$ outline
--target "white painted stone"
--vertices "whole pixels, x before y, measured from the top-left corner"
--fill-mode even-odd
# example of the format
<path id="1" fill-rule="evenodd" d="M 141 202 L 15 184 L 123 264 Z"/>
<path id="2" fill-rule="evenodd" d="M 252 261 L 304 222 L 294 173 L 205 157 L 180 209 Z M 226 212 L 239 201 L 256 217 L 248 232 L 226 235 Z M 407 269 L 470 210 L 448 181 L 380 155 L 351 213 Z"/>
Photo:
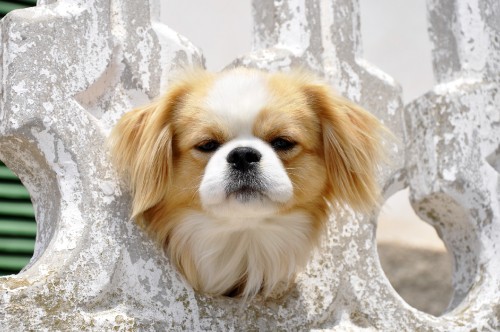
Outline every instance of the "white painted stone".
<path id="1" fill-rule="evenodd" d="M 31 263 L 20 275 L 0 278 L 0 331 L 51 330 L 133 330 L 144 331 L 171 330 L 232 330 L 439 331 L 500 330 L 500 240 L 499 183 L 500 148 L 499 41 L 500 7 L 495 1 L 457 0 L 446 2 L 429 0 L 430 34 L 435 44 L 434 66 L 440 85 L 403 109 L 399 89 L 394 80 L 365 61 L 361 55 L 358 1 L 337 0 L 290 0 L 254 1 L 254 51 L 231 64 L 283 71 L 295 66 L 306 67 L 323 76 L 336 89 L 374 113 L 393 131 L 397 140 L 388 143 L 391 162 L 379 174 L 385 197 L 409 185 L 414 206 L 422 217 L 437 228 L 455 259 L 454 284 L 455 294 L 448 313 L 437 318 L 411 308 L 393 290 L 379 266 L 375 241 L 375 217 L 357 215 L 347 210 L 332 216 L 322 246 L 290 292 L 280 299 L 263 302 L 258 299 L 243 307 L 237 300 L 207 297 L 194 292 L 137 226 L 128 219 L 130 199 L 111 166 L 104 142 L 111 127 L 124 112 L 159 95 L 168 83 L 169 73 L 182 66 L 202 63 L 202 56 L 187 40 L 157 21 L 158 1 L 126 2 L 94 0 L 40 0 L 38 7 L 14 12 L 1 21 L 0 58 L 0 158 L 18 173 L 30 191 L 37 211 L 38 232 L 36 248 Z"/>

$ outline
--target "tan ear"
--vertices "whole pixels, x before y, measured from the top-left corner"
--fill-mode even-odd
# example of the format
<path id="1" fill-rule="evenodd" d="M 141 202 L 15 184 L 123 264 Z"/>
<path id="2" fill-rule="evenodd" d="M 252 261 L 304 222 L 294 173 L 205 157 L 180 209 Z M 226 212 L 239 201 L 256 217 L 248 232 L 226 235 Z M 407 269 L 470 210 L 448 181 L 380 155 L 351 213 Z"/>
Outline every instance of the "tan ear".
<path id="1" fill-rule="evenodd" d="M 109 141 L 115 166 L 127 181 L 133 194 L 132 216 L 136 217 L 155 205 L 163 199 L 171 176 L 173 151 L 172 146 L 173 133 L 171 124 L 172 114 L 187 92 L 187 85 L 180 84 L 171 88 L 167 95 L 148 105 L 128 112 L 122 117 L 112 131 Z"/>
<path id="2" fill-rule="evenodd" d="M 324 154 L 328 175 L 329 194 L 330 198 L 349 205 L 354 209 L 364 212 L 369 212 L 379 203 L 379 190 L 376 179 L 377 167 L 383 155 L 381 143 L 382 135 L 386 130 L 380 122 L 371 114 L 343 97 L 335 96 L 328 86 L 318 84 L 305 87 L 305 92 L 311 106 L 321 118 Z"/>

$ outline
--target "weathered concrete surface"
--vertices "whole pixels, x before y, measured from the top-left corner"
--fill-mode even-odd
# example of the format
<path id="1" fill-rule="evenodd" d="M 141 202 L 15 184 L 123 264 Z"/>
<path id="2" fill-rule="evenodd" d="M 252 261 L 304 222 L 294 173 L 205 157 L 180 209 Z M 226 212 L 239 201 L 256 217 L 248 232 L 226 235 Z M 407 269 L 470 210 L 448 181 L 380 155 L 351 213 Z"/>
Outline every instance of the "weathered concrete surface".
<path id="1" fill-rule="evenodd" d="M 127 218 L 129 200 L 112 169 L 104 145 L 105 135 L 123 112 L 160 94 L 171 71 L 182 64 L 201 63 L 201 56 L 189 42 L 156 21 L 156 1 L 45 1 L 40 1 L 39 7 L 12 13 L 1 22 L 1 49 L 0 158 L 19 174 L 31 192 L 36 208 L 39 228 L 36 252 L 31 264 L 19 275 L 0 279 L 0 331 L 40 329 L 55 330 L 272 330 L 307 330 L 312 329 L 402 331 L 440 331 L 499 330 L 499 233 L 499 122 L 498 72 L 487 68 L 498 68 L 498 6 L 492 1 L 453 1 L 441 6 L 431 3 L 431 33 L 435 36 L 462 38 L 460 27 L 447 33 L 441 26 L 450 19 L 465 30 L 469 19 L 488 30 L 488 43 L 478 35 L 480 27 L 472 35 L 487 44 L 488 56 L 484 62 L 474 62 L 474 71 L 442 70 L 454 82 L 444 83 L 408 107 L 405 121 L 398 86 L 386 75 L 364 61 L 360 49 L 358 1 L 332 0 L 254 1 L 255 51 L 233 63 L 273 70 L 286 70 L 295 65 L 305 66 L 324 76 L 336 89 L 373 112 L 395 132 L 396 141 L 387 142 L 391 164 L 381 170 L 380 182 L 387 196 L 409 184 L 417 210 L 437 227 L 455 257 L 455 297 L 449 313 L 437 319 L 410 307 L 396 294 L 382 273 L 376 252 L 374 219 L 347 211 L 333 216 L 322 248 L 298 279 L 296 288 L 281 299 L 263 302 L 257 299 L 244 308 L 237 300 L 205 297 L 193 292 L 143 233 Z M 453 55 L 465 64 L 467 42 L 455 48 L 437 43 L 436 50 Z M 441 68 L 439 56 L 434 65 Z M 432 14 L 441 19 L 433 22 Z"/>
<path id="2" fill-rule="evenodd" d="M 500 322 L 500 207 L 499 151 L 500 141 L 500 3 L 496 1 L 441 1 L 429 0 L 428 5 L 431 40 L 434 44 L 433 63 L 438 85 L 430 92 L 407 105 L 407 169 L 410 181 L 411 200 L 417 213 L 437 229 L 453 258 L 453 281 L 454 295 L 449 307 L 450 312 L 443 317 L 458 321 L 465 321 L 471 328 L 476 327 L 480 330 L 500 330 Z"/>

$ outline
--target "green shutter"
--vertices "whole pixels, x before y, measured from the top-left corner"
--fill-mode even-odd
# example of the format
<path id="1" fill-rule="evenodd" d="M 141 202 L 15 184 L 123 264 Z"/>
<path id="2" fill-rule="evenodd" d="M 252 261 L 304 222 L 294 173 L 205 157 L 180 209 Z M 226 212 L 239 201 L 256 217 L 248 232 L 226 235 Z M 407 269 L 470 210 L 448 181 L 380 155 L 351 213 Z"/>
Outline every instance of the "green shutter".
<path id="1" fill-rule="evenodd" d="M 35 6 L 36 4 L 36 0 L 31 0 L 11 1 L 4 1 L 0 0 L 0 18 L 4 16 L 10 11 L 17 9 L 20 9 L 28 7 Z"/>
<path id="2" fill-rule="evenodd" d="M 33 207 L 31 203 L 29 194 L 15 175 L 4 164 L 0 162 L 0 275 L 18 273 L 29 261 L 33 253 L 36 234 L 36 226 Z"/>
<path id="3" fill-rule="evenodd" d="M 15 174 L 10 171 L 1 161 L 0 163 L 0 275 L 14 274 L 19 272 L 29 261 L 33 254 L 36 234 L 36 224 L 34 216 L 34 210 L 30 200 L 29 193 L 23 186 Z M 36 5 L 36 0 L 8 1 L 4 1 L 0 0 L 0 19 L 4 16 L 11 10 L 24 8 Z"/>

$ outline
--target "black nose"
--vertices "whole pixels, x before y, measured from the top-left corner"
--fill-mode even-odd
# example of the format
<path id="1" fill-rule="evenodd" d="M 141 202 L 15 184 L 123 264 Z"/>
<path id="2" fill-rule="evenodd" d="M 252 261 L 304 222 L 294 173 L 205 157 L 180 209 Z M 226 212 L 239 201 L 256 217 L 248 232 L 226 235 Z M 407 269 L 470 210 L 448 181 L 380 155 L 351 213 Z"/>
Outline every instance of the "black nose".
<path id="1" fill-rule="evenodd" d="M 262 156 L 260 152 L 254 148 L 246 147 L 237 147 L 228 154 L 226 159 L 229 164 L 231 164 L 234 169 L 241 171 L 247 171 L 253 166 L 260 161 Z"/>

